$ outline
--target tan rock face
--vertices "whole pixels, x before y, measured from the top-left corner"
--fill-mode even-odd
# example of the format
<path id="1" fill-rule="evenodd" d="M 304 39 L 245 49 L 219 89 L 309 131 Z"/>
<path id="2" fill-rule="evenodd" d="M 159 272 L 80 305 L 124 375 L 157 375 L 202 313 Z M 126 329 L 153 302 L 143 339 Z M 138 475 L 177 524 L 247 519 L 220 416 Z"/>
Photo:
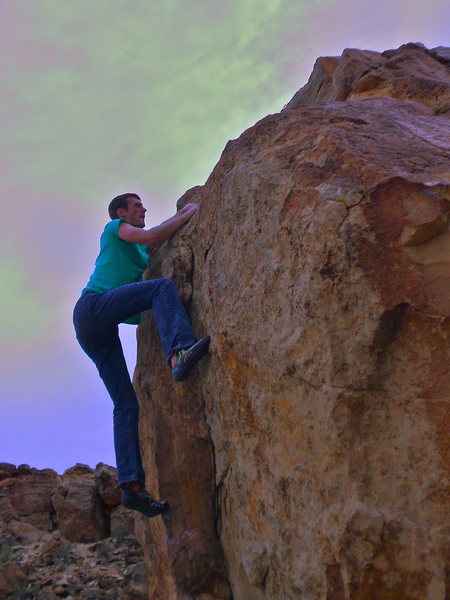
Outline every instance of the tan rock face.
<path id="1" fill-rule="evenodd" d="M 66 539 L 72 542 L 90 542 L 107 536 L 109 526 L 107 518 L 102 506 L 101 498 L 97 490 L 97 483 L 94 471 L 83 465 L 79 465 L 67 470 L 62 477 L 58 492 L 52 496 L 52 503 L 55 510 L 58 524 Z"/>
<path id="2" fill-rule="evenodd" d="M 173 276 L 190 311 L 197 335 L 211 334 L 211 354 L 186 383 L 173 385 L 150 317 L 140 328 L 136 382 L 141 404 L 141 435 L 150 487 L 174 505 L 167 520 L 141 521 L 140 534 L 154 588 L 152 598 L 226 598 L 228 593 L 215 532 L 219 534 L 234 600 L 287 599 L 322 600 L 445 600 L 445 474 L 448 467 L 448 402 L 450 398 L 449 211 L 450 157 L 448 106 L 449 72 L 444 53 L 412 45 L 384 53 L 346 51 L 341 58 L 320 59 L 310 80 L 280 114 L 268 116 L 229 144 L 205 185 L 189 191 L 179 202 L 201 202 L 201 212 L 155 256 L 147 277 Z"/>
<path id="3" fill-rule="evenodd" d="M 410 43 L 403 46 L 398 50 L 388 50 L 381 54 L 366 50 L 346 49 L 341 58 L 331 57 L 322 57 L 318 59 L 308 82 L 302 89 L 297 92 L 287 106 L 288 109 L 300 106 L 310 105 L 319 101 L 359 99 L 387 96 L 400 99 L 408 99 L 425 104 L 438 113 L 447 113 L 450 109 L 450 87 L 448 79 L 448 65 L 450 61 L 448 50 L 443 47 L 430 50 L 419 44 Z"/>
<path id="4" fill-rule="evenodd" d="M 120 504 L 120 488 L 118 487 L 117 474 L 116 469 L 103 463 L 99 463 L 96 467 L 95 472 L 96 485 L 98 493 L 103 503 L 104 504 L 109 507 L 114 507 Z"/>
<path id="5" fill-rule="evenodd" d="M 0 480 L 0 503 L 4 508 L 7 502 L 13 510 L 12 516 L 20 517 L 24 521 L 40 529 L 51 530 L 53 526 L 51 515 L 52 511 L 51 498 L 57 487 L 57 474 L 50 469 L 40 470 L 20 467 L 16 470 L 10 472 L 8 477 Z"/>

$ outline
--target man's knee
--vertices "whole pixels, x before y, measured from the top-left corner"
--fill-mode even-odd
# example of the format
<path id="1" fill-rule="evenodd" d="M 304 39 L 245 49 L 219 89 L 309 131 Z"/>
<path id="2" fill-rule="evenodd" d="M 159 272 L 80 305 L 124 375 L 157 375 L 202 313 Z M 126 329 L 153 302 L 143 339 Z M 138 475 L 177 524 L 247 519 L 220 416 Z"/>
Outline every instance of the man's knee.
<path id="1" fill-rule="evenodd" d="M 159 282 L 158 283 L 160 288 L 168 290 L 169 289 L 175 289 L 176 291 L 176 287 L 172 279 L 168 278 L 161 278 L 155 281 Z"/>

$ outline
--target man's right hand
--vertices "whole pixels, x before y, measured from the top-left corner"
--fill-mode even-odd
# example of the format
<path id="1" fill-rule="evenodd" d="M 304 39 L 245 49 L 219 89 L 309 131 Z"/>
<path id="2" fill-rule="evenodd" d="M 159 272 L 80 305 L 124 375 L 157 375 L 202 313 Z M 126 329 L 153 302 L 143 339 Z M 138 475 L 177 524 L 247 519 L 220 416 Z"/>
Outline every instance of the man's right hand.
<path id="1" fill-rule="evenodd" d="M 189 203 L 184 206 L 184 207 L 180 209 L 179 213 L 184 214 L 189 214 L 192 216 L 199 208 L 199 204 L 195 203 Z"/>

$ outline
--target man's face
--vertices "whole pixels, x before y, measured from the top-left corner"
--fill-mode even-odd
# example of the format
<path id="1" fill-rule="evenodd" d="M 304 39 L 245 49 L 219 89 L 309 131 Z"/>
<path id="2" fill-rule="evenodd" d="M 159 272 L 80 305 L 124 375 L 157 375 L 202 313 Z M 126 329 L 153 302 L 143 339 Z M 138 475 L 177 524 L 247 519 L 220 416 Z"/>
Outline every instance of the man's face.
<path id="1" fill-rule="evenodd" d="M 121 218 L 125 219 L 130 225 L 141 228 L 145 228 L 145 216 L 146 210 L 140 200 L 134 197 L 130 197 L 128 200 L 128 204 L 126 209 L 118 209 L 116 214 Z"/>

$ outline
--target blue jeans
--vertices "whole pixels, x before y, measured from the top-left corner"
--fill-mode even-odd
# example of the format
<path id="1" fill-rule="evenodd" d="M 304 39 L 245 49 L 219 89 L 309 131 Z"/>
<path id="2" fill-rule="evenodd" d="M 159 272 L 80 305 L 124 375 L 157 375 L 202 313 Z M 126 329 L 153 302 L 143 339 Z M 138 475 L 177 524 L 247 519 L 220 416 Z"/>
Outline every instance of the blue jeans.
<path id="1" fill-rule="evenodd" d="M 84 351 L 94 362 L 114 404 L 114 441 L 119 483 L 139 481 L 145 486 L 145 474 L 143 468 L 139 444 L 138 429 L 139 406 L 126 364 L 118 332 L 118 324 L 144 310 L 152 309 L 153 314 L 165 355 L 167 361 L 173 351 L 191 346 L 197 341 L 187 314 L 183 306 L 175 286 L 171 280 L 162 278 L 125 285 L 102 293 L 83 292 L 74 309 L 73 320 L 77 339 Z"/>

